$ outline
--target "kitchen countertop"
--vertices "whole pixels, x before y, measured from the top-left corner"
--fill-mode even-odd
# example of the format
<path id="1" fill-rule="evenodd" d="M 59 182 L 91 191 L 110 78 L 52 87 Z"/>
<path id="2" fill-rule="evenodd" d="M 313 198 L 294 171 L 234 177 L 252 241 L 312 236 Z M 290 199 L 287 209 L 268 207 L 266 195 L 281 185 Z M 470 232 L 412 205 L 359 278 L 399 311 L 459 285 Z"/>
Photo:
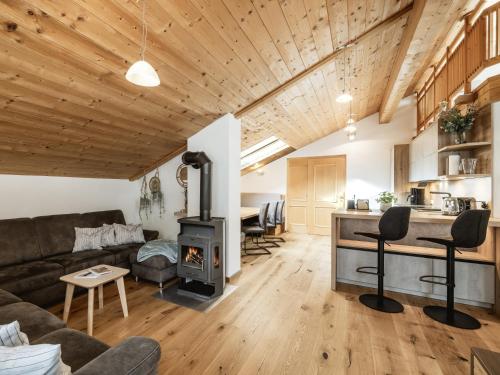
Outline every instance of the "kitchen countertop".
<path id="1" fill-rule="evenodd" d="M 410 222 L 435 223 L 453 223 L 457 216 L 449 216 L 443 215 L 439 212 L 420 212 L 412 209 L 410 218 Z M 383 212 L 376 210 L 371 211 L 353 210 L 348 210 L 342 209 L 340 210 L 335 210 L 332 214 L 332 218 L 342 218 L 373 219 L 377 219 L 382 216 Z M 489 226 L 496 227 L 500 227 L 500 218 L 495 218 L 491 217 L 489 221 Z"/>

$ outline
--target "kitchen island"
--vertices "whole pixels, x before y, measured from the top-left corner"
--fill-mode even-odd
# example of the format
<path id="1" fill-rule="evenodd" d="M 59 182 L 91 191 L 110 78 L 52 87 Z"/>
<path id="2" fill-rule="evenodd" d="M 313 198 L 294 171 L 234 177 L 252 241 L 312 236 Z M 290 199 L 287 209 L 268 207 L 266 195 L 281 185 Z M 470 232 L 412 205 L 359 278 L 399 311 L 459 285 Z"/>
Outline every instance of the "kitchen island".
<path id="1" fill-rule="evenodd" d="M 400 241 L 392 242 L 385 248 L 385 279 L 386 289 L 411 294 L 426 296 L 443 300 L 446 294 L 444 286 L 419 282 L 418 277 L 425 275 L 445 275 L 446 248 L 432 243 L 415 240 L 421 236 L 449 237 L 451 225 L 457 217 L 443 215 L 439 212 L 419 212 L 412 210 L 409 229 L 406 237 Z M 332 254 L 331 263 L 332 269 L 331 288 L 335 291 L 337 282 L 341 282 L 374 287 L 377 277 L 356 272 L 356 267 L 376 265 L 376 241 L 355 235 L 354 232 L 377 232 L 379 220 L 383 213 L 379 211 L 336 210 L 332 214 Z M 495 293 L 495 284 L 498 284 L 498 278 L 496 249 L 500 249 L 495 240 L 499 236 L 496 232 L 500 230 L 500 219 L 491 217 L 485 243 L 478 248 L 465 250 L 456 254 L 456 292 L 457 302 L 461 302 L 488 307 L 500 304 Z"/>

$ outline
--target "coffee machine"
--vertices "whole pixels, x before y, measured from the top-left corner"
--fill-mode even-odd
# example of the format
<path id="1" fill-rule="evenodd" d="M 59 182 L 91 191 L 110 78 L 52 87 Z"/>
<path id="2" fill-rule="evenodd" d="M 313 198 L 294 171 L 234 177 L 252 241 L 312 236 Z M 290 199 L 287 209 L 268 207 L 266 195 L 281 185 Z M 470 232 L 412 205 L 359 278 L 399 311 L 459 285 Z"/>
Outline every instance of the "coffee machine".
<path id="1" fill-rule="evenodd" d="M 410 194 L 407 198 L 407 202 L 408 200 L 411 205 L 416 205 L 421 206 L 425 205 L 425 189 L 423 188 L 411 188 L 410 190 Z"/>

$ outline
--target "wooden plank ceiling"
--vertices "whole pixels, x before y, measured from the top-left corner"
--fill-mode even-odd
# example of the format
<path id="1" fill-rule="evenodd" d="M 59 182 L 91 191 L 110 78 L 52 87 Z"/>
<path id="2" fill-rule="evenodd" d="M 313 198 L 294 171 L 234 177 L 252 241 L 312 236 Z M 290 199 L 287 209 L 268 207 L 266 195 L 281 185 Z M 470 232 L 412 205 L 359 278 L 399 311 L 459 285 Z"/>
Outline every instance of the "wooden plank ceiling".
<path id="1" fill-rule="evenodd" d="M 139 88 L 123 79 L 127 68 L 139 58 L 141 34 L 141 3 L 135 0 L 1 0 L 0 5 L 1 36 L 0 41 L 0 173 L 118 178 L 128 178 L 139 175 L 157 162 L 183 149 L 187 138 L 223 114 L 241 110 L 380 23 L 374 30 L 307 76 L 242 116 L 242 149 L 275 134 L 297 149 L 344 126 L 350 106 L 334 102 L 342 91 L 345 80 L 354 98 L 351 111 L 360 119 L 378 111 L 411 13 L 412 0 L 147 0 L 148 44 L 145 58 L 157 69 L 162 84 L 155 88 Z M 446 12 L 451 3 L 460 4 L 461 0 L 439 0 L 440 21 L 456 18 L 460 7 L 454 13 Z M 419 57 L 423 62 L 427 57 L 424 50 Z M 398 87 L 400 93 L 409 87 Z"/>

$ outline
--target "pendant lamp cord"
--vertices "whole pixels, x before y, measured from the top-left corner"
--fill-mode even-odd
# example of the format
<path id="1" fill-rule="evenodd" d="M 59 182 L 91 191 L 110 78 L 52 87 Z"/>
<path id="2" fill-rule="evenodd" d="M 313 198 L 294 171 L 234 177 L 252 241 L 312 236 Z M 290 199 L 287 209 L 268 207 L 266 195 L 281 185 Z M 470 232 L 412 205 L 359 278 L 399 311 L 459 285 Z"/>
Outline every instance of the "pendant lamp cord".
<path id="1" fill-rule="evenodd" d="M 143 60 L 145 60 L 146 43 L 147 37 L 147 26 L 145 18 L 146 8 L 146 0 L 142 0 L 143 5 L 142 8 L 142 39 L 141 58 Z"/>

